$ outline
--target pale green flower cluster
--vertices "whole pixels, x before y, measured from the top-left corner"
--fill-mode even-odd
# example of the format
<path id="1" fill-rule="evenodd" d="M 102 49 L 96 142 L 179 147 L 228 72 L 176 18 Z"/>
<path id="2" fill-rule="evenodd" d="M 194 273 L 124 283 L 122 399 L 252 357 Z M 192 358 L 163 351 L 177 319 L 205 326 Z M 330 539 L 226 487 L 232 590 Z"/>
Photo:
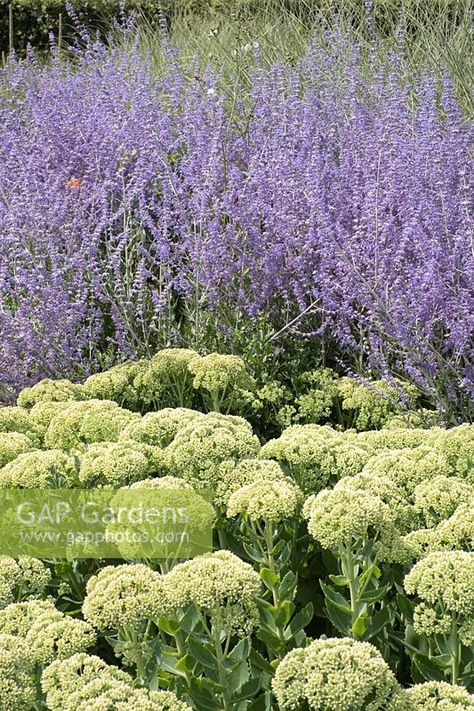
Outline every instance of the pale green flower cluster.
<path id="1" fill-rule="evenodd" d="M 158 477 L 137 481 L 130 485 L 129 489 L 167 489 L 172 490 L 183 489 L 192 491 L 193 489 L 192 485 L 180 478 L 167 475 L 168 476 Z"/>
<path id="2" fill-rule="evenodd" d="M 121 431 L 134 420 L 139 420 L 141 416 L 136 413 L 120 408 L 116 402 L 103 400 L 90 400 L 81 402 L 75 402 L 66 407 L 52 419 L 44 437 L 46 447 L 52 449 L 72 450 L 82 444 L 118 440 Z"/>
<path id="3" fill-rule="evenodd" d="M 397 484 L 394 480 L 386 476 L 381 476 L 363 471 L 354 476 L 346 477 L 340 480 L 333 489 L 338 490 L 343 489 L 364 491 L 370 494 L 376 494 L 390 509 L 394 516 L 394 520 L 397 530 L 404 534 L 417 528 L 419 522 L 417 514 L 414 507 L 409 500 L 404 489 Z"/>
<path id="4" fill-rule="evenodd" d="M 193 604 L 209 617 L 212 625 L 238 636 L 246 636 L 258 625 L 258 611 L 255 600 L 261 592 L 259 574 L 250 566 L 228 550 L 221 550 L 207 555 L 201 556 L 177 565 L 163 578 L 166 596 L 177 611 Z"/>
<path id="5" fill-rule="evenodd" d="M 118 442 L 105 442 L 92 444 L 79 456 L 80 460 L 79 481 L 86 487 L 106 485 L 120 487 L 145 478 L 151 473 L 160 469 L 158 458 L 162 457 L 161 452 L 155 448 L 135 442 L 120 441 Z"/>
<path id="6" fill-rule="evenodd" d="M 166 616 L 168 609 L 168 602 L 164 591 L 163 578 L 161 574 L 142 564 L 127 565 L 107 566 L 89 580 L 87 586 L 87 593 L 82 607 L 84 618 L 100 630 L 139 629 L 146 621 Z"/>
<path id="7" fill-rule="evenodd" d="M 231 518 L 240 514 L 246 517 L 251 521 L 258 521 L 262 520 L 274 522 L 278 522 L 284 519 L 293 517 L 298 510 L 303 495 L 299 487 L 287 481 L 271 481 L 261 480 L 242 486 L 229 497 L 227 505 L 227 516 Z"/>
<path id="8" fill-rule="evenodd" d="M 399 692 L 399 687 L 393 674 L 377 649 L 369 643 L 355 641 L 348 638 L 317 639 L 304 648 L 300 648 L 290 651 L 282 660 L 276 670 L 272 686 L 281 711 L 300 711 L 305 708 L 311 711 L 385 711 L 388 705 Z"/>
<path id="9" fill-rule="evenodd" d="M 85 651 L 93 646 L 96 642 L 96 634 L 92 626 L 88 623 L 65 615 L 57 610 L 46 610 L 34 618 L 26 635 L 25 640 L 31 650 L 36 661 L 43 665 L 47 664 L 56 659 L 66 659 L 76 653 Z"/>
<path id="10" fill-rule="evenodd" d="M 188 367 L 193 360 L 200 357 L 195 351 L 188 349 L 172 348 L 159 351 L 147 364 L 140 373 L 135 376 L 133 383 L 137 391 L 140 401 L 146 405 L 151 403 L 163 407 L 179 405 L 183 406 L 193 400 L 193 376 Z"/>
<path id="11" fill-rule="evenodd" d="M 433 432 L 433 447 L 447 460 L 449 465 L 456 475 L 466 479 L 474 483 L 474 424 L 466 424 L 468 423 L 446 430 L 441 430 Z"/>
<path id="12" fill-rule="evenodd" d="M 63 451 L 53 449 L 51 450 L 37 450 L 21 454 L 0 469 L 0 488 L 41 488 L 74 486 L 77 481 L 77 473 L 74 458 Z"/>
<path id="13" fill-rule="evenodd" d="M 392 449 L 396 450 L 401 449 L 417 448 L 423 445 L 429 445 L 433 433 L 429 430 L 418 428 L 400 428 L 398 429 L 386 429 L 361 432 L 356 435 L 356 441 L 360 444 L 365 443 L 378 451 Z"/>
<path id="14" fill-rule="evenodd" d="M 458 477 L 447 477 L 441 475 L 422 482 L 415 487 L 414 496 L 414 500 L 415 510 L 422 515 L 426 527 L 431 528 L 436 527 L 440 522 L 449 518 L 461 504 L 474 498 L 474 484 L 471 484 Z"/>
<path id="15" fill-rule="evenodd" d="M 45 434 L 53 418 L 60 413 L 64 411 L 65 407 L 64 402 L 58 401 L 40 401 L 32 407 L 29 413 L 30 422 L 41 439 L 42 443 Z"/>
<path id="16" fill-rule="evenodd" d="M 395 429 L 416 428 L 429 429 L 440 426 L 442 422 L 439 411 L 434 410 L 422 409 L 416 410 L 409 410 L 402 414 L 394 415 L 388 418 L 382 429 Z"/>
<path id="17" fill-rule="evenodd" d="M 279 438 L 271 440 L 262 447 L 260 456 L 265 459 L 275 459 L 285 466 L 303 491 L 310 493 L 319 491 L 328 485 L 330 477 L 330 469 L 325 461 L 332 444 L 340 443 L 342 435 L 329 427 L 310 424 L 308 425 L 295 425 L 286 429 Z"/>
<path id="18" fill-rule="evenodd" d="M 0 556 L 0 608 L 4 608 L 16 601 L 27 599 L 29 597 L 41 596 L 51 580 L 51 574 L 50 569 L 46 567 L 42 561 L 28 556 L 22 556 L 18 560 L 5 556 Z"/>
<path id="19" fill-rule="evenodd" d="M 406 592 L 412 595 L 416 595 L 421 602 L 415 609 L 414 628 L 417 633 L 428 635 L 432 633 L 433 625 L 439 624 L 440 629 L 446 625 L 445 615 L 456 615 L 456 624 L 460 626 L 459 633 L 461 642 L 467 645 L 472 644 L 472 618 L 474 614 L 474 553 L 469 553 L 462 551 L 436 551 L 428 555 L 416 564 L 405 578 L 404 585 Z M 427 608 L 434 610 L 435 615 L 427 613 Z"/>
<path id="20" fill-rule="evenodd" d="M 148 368 L 148 361 L 144 360 L 137 361 L 128 361 L 117 365 L 104 372 L 93 374 L 86 379 L 83 385 L 83 391 L 85 399 L 113 400 L 123 407 L 134 409 L 138 406 L 138 395 L 136 387 L 134 385 L 134 380 Z"/>
<path id="21" fill-rule="evenodd" d="M 214 497 L 214 503 L 219 506 L 226 506 L 231 495 L 243 486 L 254 483 L 273 482 L 287 482 L 292 483 L 291 479 L 285 475 L 280 465 L 276 462 L 272 460 L 265 460 L 250 458 L 237 463 L 226 461 L 222 463 L 219 469 L 219 475 L 216 485 Z"/>
<path id="22" fill-rule="evenodd" d="M 219 409 L 226 399 L 232 399 L 240 391 L 252 391 L 255 387 L 255 382 L 248 372 L 244 361 L 236 355 L 224 355 L 215 353 L 191 360 L 188 367 L 193 376 L 193 387 L 197 390 L 203 390 L 212 395 L 212 403 L 215 409 Z"/>
<path id="23" fill-rule="evenodd" d="M 20 643 L 23 639 L 31 651 L 31 657 L 40 664 L 46 664 L 56 659 L 64 659 L 78 652 L 84 651 L 94 645 L 96 641 L 96 635 L 92 626 L 86 622 L 72 618 L 57 610 L 52 602 L 41 600 L 32 600 L 27 602 L 10 604 L 5 609 L 0 611 L 0 627 L 4 633 L 14 636 Z"/>
<path id="24" fill-rule="evenodd" d="M 361 472 L 366 464 L 375 454 L 376 450 L 369 445 L 363 442 L 359 442 L 357 438 L 342 436 L 340 440 L 335 440 L 328 449 L 322 461 L 322 470 L 326 472 L 329 479 L 333 480 L 338 480 L 344 477 L 351 477 Z"/>
<path id="25" fill-rule="evenodd" d="M 45 600 L 36 599 L 25 602 L 17 603 L 12 603 L 5 608 L 0 610 L 0 628 L 3 633 L 18 637 L 25 638 L 33 623 L 36 618 L 45 612 L 53 615 L 57 610 L 51 600 Z"/>
<path id="26" fill-rule="evenodd" d="M 7 634 L 2 631 L 0 635 L 0 710 L 5 711 L 31 711 L 36 701 L 36 691 L 34 679 L 34 661 L 28 644 L 23 640 Z"/>
<path id="27" fill-rule="evenodd" d="M 215 487 L 220 478 L 219 471 L 219 465 L 226 460 L 235 462 L 256 456 L 260 448 L 260 444 L 257 437 L 253 434 L 250 424 L 242 418 L 234 416 L 215 413 L 211 413 L 192 421 L 178 432 L 171 444 L 165 449 L 168 459 L 168 469 L 170 474 L 179 476 L 195 485 L 203 487 Z"/>
<path id="28" fill-rule="evenodd" d="M 415 487 L 423 481 L 430 480 L 439 475 L 450 476 L 453 472 L 446 458 L 439 452 L 428 446 L 421 446 L 412 449 L 408 448 L 379 453 L 369 460 L 363 470 L 364 473 L 375 474 L 391 478 L 403 487 L 410 497 L 414 496 Z"/>
<path id="29" fill-rule="evenodd" d="M 43 379 L 31 387 L 27 387 L 20 392 L 17 399 L 18 406 L 29 408 L 40 402 L 49 401 L 65 402 L 70 401 L 83 400 L 84 396 L 82 386 L 65 379 L 60 380 Z"/>
<path id="30" fill-rule="evenodd" d="M 169 691 L 151 691 L 134 688 L 132 679 L 129 675 L 115 667 L 108 665 L 98 657 L 82 653 L 76 654 L 64 661 L 55 661 L 46 668 L 42 676 L 42 687 L 46 697 L 47 706 L 50 711 L 87 711 L 91 709 L 95 711 L 189 711 L 189 707 Z"/>
<path id="31" fill-rule="evenodd" d="M 9 462 L 13 460 L 21 454 L 35 449 L 34 445 L 31 439 L 24 434 L 13 432 L 0 432 L 0 468 L 4 467 Z"/>
<path id="32" fill-rule="evenodd" d="M 34 422 L 30 418 L 29 411 L 24 408 L 15 406 L 10 406 L 6 407 L 0 407 L 0 432 L 16 432 L 26 435 L 35 444 L 40 444 L 41 440 L 40 434 Z"/>
<path id="33" fill-rule="evenodd" d="M 419 529 L 410 533 L 403 538 L 414 559 L 419 559 L 431 552 L 440 551 L 452 551 L 459 550 L 469 552 L 474 552 L 474 498 L 471 498 L 458 507 L 450 517 L 442 521 L 432 528 Z"/>
<path id="34" fill-rule="evenodd" d="M 125 439 L 132 440 L 154 446 L 165 448 L 170 444 L 178 432 L 188 424 L 204 416 L 201 412 L 186 408 L 165 408 L 156 412 L 151 412 L 146 414 L 139 420 L 133 422 L 124 429 L 121 434 L 119 439 Z"/>
<path id="35" fill-rule="evenodd" d="M 334 489 L 326 489 L 308 498 L 303 506 L 303 515 L 308 521 L 308 530 L 311 536 L 320 543 L 322 547 L 337 552 L 340 545 L 346 545 L 348 541 L 356 539 L 371 540 L 380 560 L 403 560 L 406 554 L 395 524 L 395 517 L 389 506 L 378 496 L 365 490 L 353 489 L 345 485 Z"/>
<path id="36" fill-rule="evenodd" d="M 463 711 L 466 709 L 470 709 L 474 710 L 474 695 L 469 693 L 466 689 L 460 686 L 452 685 L 445 682 L 438 682 L 433 681 L 422 684 L 416 685 L 411 688 L 404 691 L 404 694 L 409 701 L 411 711 Z"/>
<path id="37" fill-rule="evenodd" d="M 413 403 L 416 399 L 417 393 L 416 388 L 408 384 L 397 383 L 397 388 L 383 380 L 378 380 L 365 384 L 348 377 L 343 377 L 338 382 L 338 392 L 342 400 L 341 409 L 350 412 L 353 426 L 358 430 L 378 429 L 383 426 L 392 415 L 398 413 L 407 407 L 403 405 L 402 398 L 407 398 Z"/>

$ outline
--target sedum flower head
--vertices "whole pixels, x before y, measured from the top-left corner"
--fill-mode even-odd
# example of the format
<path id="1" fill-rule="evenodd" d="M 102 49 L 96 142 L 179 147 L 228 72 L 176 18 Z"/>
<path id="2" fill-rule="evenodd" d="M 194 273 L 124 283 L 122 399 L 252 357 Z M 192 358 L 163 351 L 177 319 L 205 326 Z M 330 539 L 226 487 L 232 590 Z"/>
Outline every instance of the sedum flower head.
<path id="1" fill-rule="evenodd" d="M 29 411 L 21 407 L 8 406 L 4 407 L 0 407 L 0 432 L 15 432 L 25 434 L 36 444 L 40 444 L 40 437 L 34 422 L 30 417 Z"/>
<path id="2" fill-rule="evenodd" d="M 75 711 L 190 711 L 190 707 L 185 703 L 179 700 L 171 691 L 149 691 L 145 689 L 137 689 L 121 682 L 107 682 L 107 689 L 103 691 L 104 683 L 100 680 L 98 684 L 89 685 L 84 691 L 85 693 L 74 695 L 73 702 L 79 701 L 79 696 L 85 696 L 86 698 L 73 707 Z"/>
<path id="3" fill-rule="evenodd" d="M 305 493 L 317 492 L 324 488 L 329 482 L 330 475 L 327 464 L 327 457 L 332 445 L 341 441 L 342 435 L 329 427 L 310 424 L 308 425 L 295 425 L 285 430 L 279 438 L 271 440 L 262 447 L 260 456 L 265 459 L 275 459 L 284 465 Z"/>
<path id="4" fill-rule="evenodd" d="M 474 485 L 469 483 L 464 480 L 457 477 L 448 477 L 440 475 L 430 480 L 424 481 L 416 486 L 414 493 L 415 510 L 422 515 L 427 528 L 431 528 L 437 526 L 440 522 L 449 518 L 464 501 L 474 499 Z"/>
<path id="5" fill-rule="evenodd" d="M 136 361 L 128 361 L 117 365 L 104 372 L 91 375 L 85 381 L 83 385 L 83 392 L 85 397 L 90 399 L 113 400 L 123 407 L 135 409 L 138 404 L 138 393 L 133 380 L 141 375 L 148 367 L 148 361 L 144 360 Z"/>
<path id="6" fill-rule="evenodd" d="M 378 451 L 392 449 L 394 450 L 416 448 L 420 446 L 430 444 L 431 431 L 420 428 L 405 428 L 401 429 L 386 429 L 363 432 L 360 432 L 354 437 L 359 444 L 364 443 L 371 446 Z"/>
<path id="7" fill-rule="evenodd" d="M 215 413 L 211 413 L 191 422 L 178 432 L 175 438 L 166 450 L 168 458 L 169 472 L 173 475 L 177 475 L 194 484 L 206 487 L 215 487 L 219 479 L 219 465 L 226 460 L 236 462 L 249 458 L 255 457 L 260 448 L 259 440 L 252 432 L 250 424 L 242 418 L 228 415 L 222 415 Z"/>
<path id="8" fill-rule="evenodd" d="M 422 409 L 416 410 L 409 410 L 402 414 L 390 416 L 384 425 L 382 429 L 396 429 L 417 428 L 428 429 L 441 426 L 442 422 L 441 417 L 439 412 L 435 410 Z"/>
<path id="9" fill-rule="evenodd" d="M 172 348 L 159 351 L 148 363 L 147 367 L 135 377 L 133 383 L 139 395 L 140 401 L 146 404 L 154 403 L 164 407 L 172 407 L 187 404 L 193 399 L 192 374 L 188 368 L 190 362 L 200 357 L 195 351 L 188 349 Z"/>
<path id="10" fill-rule="evenodd" d="M 391 478 L 404 488 L 410 497 L 414 496 L 415 487 L 423 481 L 430 480 L 439 475 L 452 475 L 452 469 L 443 455 L 429 447 L 418 447 L 411 449 L 404 449 L 378 453 L 364 467 L 364 473 L 383 475 Z"/>
<path id="11" fill-rule="evenodd" d="M 448 430 L 440 430 L 435 434 L 433 444 L 434 448 L 447 460 L 449 465 L 453 470 L 455 474 L 474 483 L 474 425 L 466 423 Z"/>
<path id="12" fill-rule="evenodd" d="M 413 711 L 463 711 L 466 709 L 474 709 L 474 695 L 470 694 L 466 689 L 460 686 L 456 686 L 443 682 L 438 682 L 433 681 L 416 685 L 404 692 L 410 703 L 410 709 Z"/>
<path id="13" fill-rule="evenodd" d="M 69 405 L 52 419 L 44 438 L 46 448 L 57 448 L 65 450 L 71 450 L 83 444 L 107 441 L 117 441 L 121 432 L 131 421 L 140 419 L 140 415 L 119 407 L 116 402 L 103 400 L 91 400 L 82 402 L 75 402 Z"/>
<path id="14" fill-rule="evenodd" d="M 472 497 L 465 503 L 461 504 L 447 520 L 441 522 L 433 531 L 431 550 L 461 550 L 474 552 L 474 498 Z"/>
<path id="15" fill-rule="evenodd" d="M 43 379 L 31 387 L 27 387 L 20 392 L 18 396 L 17 403 L 19 406 L 29 408 L 40 402 L 49 401 L 64 402 L 69 401 L 84 400 L 84 395 L 81 385 L 75 384 L 66 379 L 60 380 Z"/>
<path id="16" fill-rule="evenodd" d="M 245 363 L 240 357 L 233 355 L 224 355 L 216 353 L 212 353 L 204 357 L 192 359 L 189 363 L 188 368 L 194 377 L 192 386 L 196 389 L 202 389 L 211 392 L 225 390 L 230 387 L 232 388 L 239 387 L 247 388 L 252 386 L 252 380 L 247 371 Z"/>
<path id="17" fill-rule="evenodd" d="M 308 521 L 308 532 L 324 549 L 337 550 L 340 545 L 345 545 L 353 539 L 372 539 L 381 560 L 398 560 L 403 552 L 395 524 L 395 518 L 389 506 L 379 497 L 364 490 L 353 489 L 344 486 L 331 490 L 327 489 L 308 498 L 304 505 L 303 514 Z"/>
<path id="18" fill-rule="evenodd" d="M 31 711 L 36 701 L 36 691 L 34 679 L 34 662 L 30 648 L 25 641 L 16 637 L 2 632 L 0 636 L 0 708 L 4 711 Z"/>
<path id="19" fill-rule="evenodd" d="M 403 399 L 409 398 L 413 401 L 416 400 L 416 389 L 412 386 L 405 384 L 396 387 L 383 380 L 379 380 L 364 384 L 349 377 L 343 377 L 338 382 L 338 392 L 342 400 L 341 409 L 351 413 L 355 428 L 359 430 L 377 429 L 383 426 L 392 415 L 404 410 Z"/>
<path id="20" fill-rule="evenodd" d="M 152 412 L 145 414 L 141 420 L 134 421 L 124 429 L 120 436 L 120 439 L 127 439 L 163 448 L 168 446 L 172 441 L 178 432 L 182 429 L 189 423 L 203 417 L 203 413 L 187 408 L 165 408 L 156 412 Z"/>
<path id="21" fill-rule="evenodd" d="M 260 581 L 258 573 L 248 564 L 229 551 L 223 550 L 198 557 L 175 566 L 164 578 L 165 591 L 172 605 L 178 610 L 193 603 L 210 617 L 212 623 L 220 628 L 229 630 L 233 633 L 244 636 L 250 633 L 258 622 L 258 611 L 255 600 L 260 593 Z"/>
<path id="22" fill-rule="evenodd" d="M 254 483 L 269 482 L 292 482 L 285 475 L 280 465 L 276 461 L 250 458 L 237 463 L 227 461 L 222 463 L 219 469 L 219 475 L 215 490 L 214 503 L 220 506 L 226 506 L 231 495 L 243 486 Z"/>
<path id="23" fill-rule="evenodd" d="M 66 659 L 76 653 L 85 651 L 94 645 L 96 641 L 96 634 L 92 626 L 86 622 L 69 617 L 58 611 L 46 610 L 34 619 L 25 639 L 34 656 L 35 660 L 44 665 L 49 663 L 56 659 Z"/>
<path id="24" fill-rule="evenodd" d="M 408 594 L 415 595 L 428 606 L 443 612 L 454 613 L 467 618 L 474 614 L 474 587 L 472 583 L 474 579 L 474 553 L 469 553 L 462 551 L 434 551 L 415 564 L 415 565 L 405 578 L 404 585 Z"/>
<path id="25" fill-rule="evenodd" d="M 394 696 L 400 692 L 395 678 L 388 666 L 376 648 L 369 643 L 355 641 L 348 638 L 331 638 L 322 640 L 316 640 L 307 647 L 293 650 L 286 655 L 277 667 L 272 686 L 281 711 L 299 711 L 303 708 L 313 711 L 384 711 Z"/>
<path id="26" fill-rule="evenodd" d="M 55 416 L 64 411 L 65 406 L 64 402 L 56 401 L 40 401 L 32 407 L 29 413 L 30 422 L 42 440 L 48 428 L 50 423 Z"/>
<path id="27" fill-rule="evenodd" d="M 137 443 L 132 443 L 132 448 L 128 442 L 112 442 L 91 444 L 80 458 L 79 479 L 82 485 L 87 486 L 109 485 L 119 487 L 144 478 L 152 471 L 149 458 L 141 449 L 141 445 Z"/>
<path id="28" fill-rule="evenodd" d="M 82 652 L 72 655 L 69 659 L 53 661 L 43 672 L 41 680 L 41 686 L 46 697 L 47 707 L 52 711 L 77 711 L 77 694 L 84 690 L 88 685 L 100 681 L 104 682 L 102 688 L 107 688 L 115 683 L 124 683 L 131 688 L 132 680 L 129 675 L 115 667 L 107 664 L 99 657 Z M 97 685 L 94 690 L 97 694 Z"/>
<path id="29" fill-rule="evenodd" d="M 34 621 L 37 617 L 45 612 L 53 614 L 57 611 L 52 601 L 36 599 L 25 602 L 17 603 L 13 603 L 0 610 L 0 628 L 3 633 L 25 638 Z"/>
<path id="30" fill-rule="evenodd" d="M 167 489 L 171 490 L 182 489 L 193 491 L 192 485 L 180 478 L 171 476 L 165 476 L 161 477 L 157 477 L 149 479 L 141 480 L 130 485 L 130 489 Z"/>
<path id="31" fill-rule="evenodd" d="M 0 469 L 20 455 L 20 454 L 34 450 L 34 445 L 31 439 L 24 434 L 14 432 L 4 433 L 0 432 Z"/>
<path id="32" fill-rule="evenodd" d="M 227 514 L 229 518 L 240 514 L 252 521 L 258 521 L 263 520 L 277 522 L 295 515 L 299 507 L 302 497 L 302 491 L 294 484 L 287 481 L 272 481 L 261 480 L 242 486 L 230 496 L 227 505 Z"/>
<path id="33" fill-rule="evenodd" d="M 16 601 L 27 599 L 29 597 L 41 596 L 51 580 L 51 573 L 41 560 L 27 556 L 20 557 L 18 560 L 5 556 L 0 556 L 0 608 L 4 608 Z"/>
<path id="34" fill-rule="evenodd" d="M 83 614 L 86 620 L 100 630 L 123 629 L 139 629 L 143 623 L 151 619 L 166 615 L 168 603 L 164 591 L 162 575 L 142 564 L 129 565 L 125 564 L 117 566 L 107 566 L 89 580 L 87 586 L 87 593 L 83 605 Z"/>
<path id="35" fill-rule="evenodd" d="M 336 484 L 335 489 L 344 489 L 364 491 L 370 494 L 375 493 L 389 507 L 393 514 L 396 527 L 400 532 L 405 533 L 414 529 L 418 522 L 416 513 L 405 492 L 394 480 L 386 476 L 381 476 L 364 472 L 360 472 L 354 476 L 343 478 Z"/>
<path id="36" fill-rule="evenodd" d="M 0 488 L 43 488 L 67 486 L 74 486 L 77 481 L 77 473 L 74 458 L 61 450 L 37 450 L 21 454 L 15 459 L 4 466 L 0 471 Z"/>

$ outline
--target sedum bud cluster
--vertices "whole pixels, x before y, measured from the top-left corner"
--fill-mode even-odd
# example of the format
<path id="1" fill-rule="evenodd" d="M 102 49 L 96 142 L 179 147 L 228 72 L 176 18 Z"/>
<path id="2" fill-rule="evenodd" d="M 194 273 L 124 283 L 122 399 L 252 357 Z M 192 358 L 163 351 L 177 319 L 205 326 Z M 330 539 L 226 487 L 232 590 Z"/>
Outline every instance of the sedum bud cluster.
<path id="1" fill-rule="evenodd" d="M 117 441 L 121 432 L 131 421 L 140 419 L 140 415 L 119 407 L 116 402 L 103 400 L 91 400 L 82 402 L 75 402 L 67 406 L 52 419 L 45 434 L 44 440 L 46 448 L 68 450 L 74 449 L 83 444 L 87 444 L 108 441 Z"/>
<path id="2" fill-rule="evenodd" d="M 51 450 L 35 450 L 21 454 L 0 469 L 0 488 L 31 488 L 70 487 L 77 484 L 77 472 L 74 458 L 63 451 L 53 449 Z"/>
<path id="3" fill-rule="evenodd" d="M 469 647 L 474 641 L 474 587 L 472 583 L 474 579 L 474 554 L 463 551 L 437 551 L 429 554 L 416 564 L 405 578 L 404 584 L 406 592 L 411 595 L 416 595 L 420 603 L 415 607 L 414 624 L 415 633 L 428 636 L 439 633 L 446 633 L 453 624 L 458 626 L 460 642 Z"/>
<path id="4" fill-rule="evenodd" d="M 33 442 L 27 435 L 15 432 L 0 432 L 0 469 L 20 455 L 26 452 L 29 452 L 35 449 Z"/>
<path id="5" fill-rule="evenodd" d="M 242 486 L 229 496 L 227 507 L 227 516 L 231 518 L 238 515 L 244 516 L 251 521 L 258 521 L 263 520 L 275 523 L 294 516 L 298 511 L 303 495 L 299 487 L 289 481 L 275 481 L 261 480 Z"/>
<path id="6" fill-rule="evenodd" d="M 169 691 L 150 691 L 133 687 L 133 680 L 129 675 L 115 667 L 107 664 L 97 656 L 79 653 L 63 661 L 55 661 L 44 670 L 41 682 L 48 708 L 52 711 L 87 711 L 91 709 L 97 711 L 189 711 L 189 707 Z"/>
<path id="7" fill-rule="evenodd" d="M 308 520 L 308 532 L 324 548 L 337 552 L 341 546 L 345 546 L 352 541 L 370 541 L 379 560 L 392 561 L 404 560 L 406 555 L 401 539 L 395 524 L 395 516 L 391 509 L 380 497 L 365 490 L 355 489 L 346 485 L 333 489 L 326 489 L 308 498 L 303 506 L 303 515 Z"/>
<path id="8" fill-rule="evenodd" d="M 178 611 L 193 605 L 209 618 L 212 626 L 238 636 L 247 636 L 258 625 L 258 612 L 256 600 L 260 593 L 260 579 L 258 573 L 248 564 L 229 551 L 221 550 L 207 555 L 201 556 L 177 565 L 163 577 L 165 593 L 171 605 Z"/>
<path id="9" fill-rule="evenodd" d="M 220 466 L 223 461 L 235 462 L 254 457 L 258 454 L 260 447 L 259 439 L 252 433 L 251 425 L 241 417 L 210 413 L 190 422 L 180 430 L 166 450 L 168 470 L 171 475 L 179 476 L 197 486 L 215 488 L 220 478 Z"/>
<path id="10" fill-rule="evenodd" d="M 306 647 L 292 650 L 282 660 L 276 670 L 272 686 L 281 711 L 301 711 L 305 709 L 312 711 L 384 711 L 400 691 L 395 677 L 377 649 L 369 643 L 355 641 L 348 638 L 317 639 Z"/>
<path id="11" fill-rule="evenodd" d="M 417 391 L 413 386 L 403 383 L 390 384 L 386 381 L 380 380 L 363 383 L 349 377 L 342 377 L 338 382 L 338 395 L 342 400 L 341 407 L 342 411 L 350 413 L 352 426 L 359 430 L 379 429 L 388 421 L 390 417 L 406 409 L 404 402 L 408 399 L 413 403 L 416 399 Z"/>
<path id="12" fill-rule="evenodd" d="M 31 711 L 36 701 L 36 690 L 34 678 L 34 661 L 32 651 L 26 641 L 2 632 L 0 636 L 0 708 L 4 711 Z"/>
<path id="13" fill-rule="evenodd" d="M 201 412 L 187 408 L 180 408 L 165 408 L 156 412 L 150 412 L 146 414 L 139 420 L 131 422 L 120 434 L 120 438 L 158 447 L 163 448 L 167 447 L 173 440 L 179 431 L 190 423 L 205 416 Z"/>
<path id="14" fill-rule="evenodd" d="M 414 494 L 414 501 L 415 509 L 422 517 L 426 528 L 434 528 L 443 521 L 450 518 L 461 504 L 474 498 L 474 485 L 458 477 L 448 477 L 441 475 L 422 482 L 415 487 Z"/>
<path id="15" fill-rule="evenodd" d="M 469 693 L 465 688 L 444 682 L 438 682 L 433 681 L 416 685 L 411 688 L 404 691 L 404 695 L 409 703 L 409 707 L 411 711 L 464 711 L 468 709 L 474 710 L 474 695 Z"/>
<path id="16" fill-rule="evenodd" d="M 88 581 L 82 610 L 85 619 L 100 630 L 112 630 L 139 629 L 150 620 L 166 616 L 169 608 L 161 574 L 142 564 L 122 565 L 105 567 Z"/>
<path id="17" fill-rule="evenodd" d="M 51 581 L 51 573 L 41 560 L 27 556 L 20 557 L 18 560 L 5 556 L 0 556 L 0 608 L 4 608 L 12 603 L 32 597 L 41 596 Z"/>
<path id="18" fill-rule="evenodd" d="M 31 387 L 27 387 L 20 392 L 17 399 L 17 404 L 22 407 L 30 408 L 38 403 L 47 401 L 62 402 L 83 400 L 85 397 L 82 386 L 65 379 L 61 380 L 43 379 Z"/>
<path id="19" fill-rule="evenodd" d="M 80 461 L 79 480 L 82 485 L 88 487 L 105 485 L 106 486 L 120 487 L 142 479 L 161 469 L 163 459 L 160 449 L 147 445 L 143 445 L 137 442 L 121 441 L 117 442 L 104 442 L 92 444 L 79 456 Z"/>

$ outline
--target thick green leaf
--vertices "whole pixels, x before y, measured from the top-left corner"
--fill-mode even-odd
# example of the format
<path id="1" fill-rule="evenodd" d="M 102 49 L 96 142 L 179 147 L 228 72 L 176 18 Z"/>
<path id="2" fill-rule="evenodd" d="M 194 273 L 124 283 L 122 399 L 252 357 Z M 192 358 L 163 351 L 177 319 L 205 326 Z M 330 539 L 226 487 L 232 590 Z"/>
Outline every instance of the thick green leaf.
<path id="1" fill-rule="evenodd" d="M 302 630 L 312 621 L 314 613 L 314 609 L 312 603 L 310 602 L 295 615 L 289 626 L 289 630 L 292 636 L 298 634 Z"/>
<path id="2" fill-rule="evenodd" d="M 189 654 L 197 660 L 200 664 L 209 669 L 215 669 L 217 666 L 217 661 L 215 656 L 211 650 L 210 646 L 199 642 L 196 640 L 191 638 L 188 642 L 187 646 Z"/>
<path id="3" fill-rule="evenodd" d="M 330 603 L 330 604 L 341 612 L 349 615 L 353 615 L 351 609 L 347 601 L 341 594 L 334 590 L 328 585 L 327 585 L 320 580 L 320 584 L 326 599 L 326 603 Z"/>

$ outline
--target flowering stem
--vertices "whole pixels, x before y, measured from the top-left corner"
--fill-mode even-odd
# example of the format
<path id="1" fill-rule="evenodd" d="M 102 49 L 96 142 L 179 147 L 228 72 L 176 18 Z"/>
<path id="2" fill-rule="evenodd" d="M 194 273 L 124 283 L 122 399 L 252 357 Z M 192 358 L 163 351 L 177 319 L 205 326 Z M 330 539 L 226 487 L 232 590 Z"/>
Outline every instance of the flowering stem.
<path id="1" fill-rule="evenodd" d="M 457 628 L 457 618 L 456 613 L 452 612 L 452 629 L 449 642 L 451 657 L 451 681 L 453 685 L 458 684 L 460 667 L 460 646 Z"/>

